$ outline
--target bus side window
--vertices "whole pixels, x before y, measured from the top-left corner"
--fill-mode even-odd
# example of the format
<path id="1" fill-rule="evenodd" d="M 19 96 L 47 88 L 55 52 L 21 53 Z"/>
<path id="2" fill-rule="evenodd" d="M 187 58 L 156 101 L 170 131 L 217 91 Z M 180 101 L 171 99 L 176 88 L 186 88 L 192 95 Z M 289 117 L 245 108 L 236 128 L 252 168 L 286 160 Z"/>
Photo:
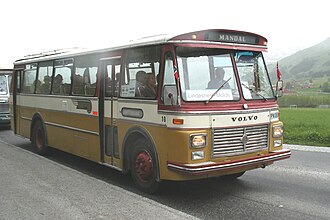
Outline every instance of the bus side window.
<path id="1" fill-rule="evenodd" d="M 51 85 L 51 80 L 53 69 L 53 62 L 51 61 L 49 62 L 43 62 L 39 63 L 38 70 L 38 79 L 40 83 L 41 84 L 37 84 L 36 93 L 44 94 L 48 94 L 50 93 Z"/>
<path id="2" fill-rule="evenodd" d="M 153 81 L 159 73 L 159 67 L 161 52 L 160 46 L 148 46 L 150 47 L 136 48 L 127 50 L 125 54 L 125 74 L 121 76 L 126 78 L 121 79 L 120 97 L 125 97 L 141 99 L 156 99 L 157 95 L 156 93 L 157 87 L 156 82 Z M 154 78 L 147 83 L 148 74 Z"/>
<path id="3" fill-rule="evenodd" d="M 162 93 L 161 98 L 165 105 L 171 105 L 176 104 L 176 97 L 168 97 L 169 93 L 174 93 L 176 90 L 176 83 L 174 75 L 175 70 L 174 68 L 174 64 L 173 57 L 172 53 L 168 52 L 165 56 L 165 60 L 164 77 L 163 82 Z M 175 100 L 173 104 L 173 99 Z M 168 92 L 171 91 L 173 92 Z M 174 95 L 176 94 L 171 94 Z"/>
<path id="4" fill-rule="evenodd" d="M 55 72 L 54 74 L 55 78 L 53 79 L 52 94 L 67 95 L 71 94 L 70 93 L 71 87 L 71 76 L 73 63 L 73 59 L 69 59 L 65 60 L 61 60 L 55 61 Z"/>
<path id="5" fill-rule="evenodd" d="M 16 71 L 16 74 L 15 72 L 17 79 L 17 83 L 16 81 L 17 85 L 16 88 L 16 92 L 19 93 L 21 92 L 21 87 L 22 83 L 21 81 L 23 73 L 23 71 Z M 13 83 L 12 85 L 14 85 Z"/>
<path id="6" fill-rule="evenodd" d="M 105 96 L 107 97 L 111 97 L 112 95 L 112 71 L 113 65 L 109 64 L 110 65 L 106 65 L 105 82 Z"/>
<path id="7" fill-rule="evenodd" d="M 23 83 L 22 92 L 25 93 L 30 93 L 30 94 L 34 93 L 35 87 L 37 68 L 37 64 L 27 64 L 23 74 Z"/>
<path id="8" fill-rule="evenodd" d="M 98 68 L 98 57 L 94 55 L 88 55 L 86 56 L 76 57 L 75 60 L 75 71 L 73 75 L 73 92 L 72 90 L 73 95 L 88 96 L 95 96 L 96 86 L 96 76 Z"/>

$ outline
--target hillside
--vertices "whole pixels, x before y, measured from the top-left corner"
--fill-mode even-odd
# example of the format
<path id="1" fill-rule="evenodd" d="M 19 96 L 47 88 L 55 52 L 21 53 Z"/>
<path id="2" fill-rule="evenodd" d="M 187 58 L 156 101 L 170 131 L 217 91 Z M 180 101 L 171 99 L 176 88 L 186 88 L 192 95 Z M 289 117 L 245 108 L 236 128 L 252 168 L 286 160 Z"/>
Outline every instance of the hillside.
<path id="1" fill-rule="evenodd" d="M 282 73 L 284 81 L 289 81 L 297 79 L 305 79 L 326 78 L 330 77 L 330 37 L 322 42 L 309 48 L 299 51 L 292 55 L 282 59 L 279 62 L 279 67 Z M 275 79 L 276 73 L 276 64 L 272 64 L 268 66 L 272 81 L 277 79 Z"/>

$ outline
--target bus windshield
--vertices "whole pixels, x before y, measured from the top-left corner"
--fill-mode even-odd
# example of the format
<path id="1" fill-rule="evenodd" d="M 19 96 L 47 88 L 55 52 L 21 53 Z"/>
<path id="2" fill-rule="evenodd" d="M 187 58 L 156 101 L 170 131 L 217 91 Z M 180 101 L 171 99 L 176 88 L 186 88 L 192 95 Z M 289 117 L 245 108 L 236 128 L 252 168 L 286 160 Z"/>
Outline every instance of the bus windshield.
<path id="1" fill-rule="evenodd" d="M 273 90 L 268 76 L 263 58 L 261 52 L 237 52 L 235 55 L 235 60 L 241 85 L 242 87 L 243 95 L 246 100 L 258 99 L 262 99 L 266 100 L 270 98 L 274 98 Z"/>
<path id="2" fill-rule="evenodd" d="M 233 66 L 230 52 L 217 49 L 194 48 L 178 47 L 176 51 L 177 52 L 178 68 L 180 75 L 181 86 L 182 92 L 182 96 L 185 101 L 205 101 L 234 100 L 238 100 L 239 98 L 238 88 Z"/>
<path id="3" fill-rule="evenodd" d="M 243 92 L 244 99 L 248 100 L 257 99 L 264 99 L 266 100 L 274 97 L 273 91 L 268 77 L 264 61 L 260 52 L 233 52 L 232 50 L 196 48 L 178 47 L 176 50 L 177 54 L 178 66 L 180 77 L 182 96 L 185 101 L 234 101 L 240 99 L 240 95 L 235 74 L 233 62 L 234 61 L 238 69 L 238 74 Z"/>

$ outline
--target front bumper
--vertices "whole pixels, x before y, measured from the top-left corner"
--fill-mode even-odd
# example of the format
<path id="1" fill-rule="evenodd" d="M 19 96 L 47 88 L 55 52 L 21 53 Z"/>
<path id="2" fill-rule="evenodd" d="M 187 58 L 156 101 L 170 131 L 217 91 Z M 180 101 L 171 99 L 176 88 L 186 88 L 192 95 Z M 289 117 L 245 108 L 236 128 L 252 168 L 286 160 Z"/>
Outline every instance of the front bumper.
<path id="1" fill-rule="evenodd" d="M 189 174 L 201 175 L 214 172 L 225 171 L 223 172 L 230 171 L 236 169 L 242 169 L 252 167 L 262 167 L 270 164 L 275 161 L 290 158 L 291 154 L 291 151 L 287 149 L 282 150 L 274 151 L 266 155 L 262 155 L 248 158 L 244 159 L 230 161 L 220 162 L 208 162 L 193 164 L 183 164 L 171 162 L 167 163 L 168 168 L 177 171 L 183 172 Z"/>

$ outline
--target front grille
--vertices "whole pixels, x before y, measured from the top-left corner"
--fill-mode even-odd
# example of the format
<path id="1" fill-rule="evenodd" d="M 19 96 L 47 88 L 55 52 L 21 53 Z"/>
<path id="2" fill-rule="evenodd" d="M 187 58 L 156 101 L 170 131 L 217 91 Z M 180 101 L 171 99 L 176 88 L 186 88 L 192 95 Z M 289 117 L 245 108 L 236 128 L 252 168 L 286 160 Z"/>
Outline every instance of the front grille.
<path id="1" fill-rule="evenodd" d="M 0 103 L 0 113 L 8 113 L 9 111 L 9 103 Z"/>
<path id="2" fill-rule="evenodd" d="M 247 127 L 233 128 L 222 128 L 213 130 L 213 143 L 212 156 L 213 158 L 232 155 L 237 154 L 242 154 L 251 152 L 256 151 L 267 148 L 268 144 L 268 125 L 249 126 Z"/>

